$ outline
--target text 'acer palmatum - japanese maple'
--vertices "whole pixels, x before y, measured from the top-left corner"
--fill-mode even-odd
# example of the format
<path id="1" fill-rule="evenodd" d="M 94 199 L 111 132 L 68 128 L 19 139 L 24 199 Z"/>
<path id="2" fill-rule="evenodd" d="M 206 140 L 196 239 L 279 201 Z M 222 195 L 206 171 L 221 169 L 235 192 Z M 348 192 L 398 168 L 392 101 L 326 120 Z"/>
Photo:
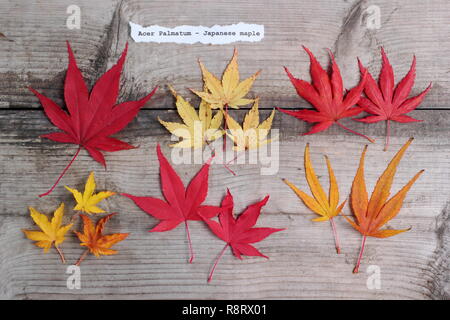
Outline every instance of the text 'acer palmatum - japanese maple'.
<path id="1" fill-rule="evenodd" d="M 50 194 L 83 148 L 87 150 L 93 159 L 106 166 L 105 160 L 102 151 L 111 152 L 135 148 L 132 145 L 109 136 L 122 130 L 137 114 L 154 93 L 156 88 L 148 95 L 137 101 L 128 101 L 116 105 L 119 89 L 120 77 L 127 51 L 128 44 L 125 48 L 117 64 L 100 77 L 89 93 L 77 64 L 69 43 L 67 43 L 69 59 L 69 63 L 64 86 L 64 97 L 68 112 L 66 112 L 52 100 L 31 88 L 30 89 L 39 99 L 47 116 L 53 124 L 62 131 L 43 135 L 42 137 L 61 143 L 67 143 L 80 145 L 74 156 L 49 191 L 40 195 L 41 197 Z"/>
<path id="2" fill-rule="evenodd" d="M 304 121 L 317 124 L 313 126 L 311 130 L 303 135 L 314 134 L 328 129 L 331 125 L 336 124 L 344 129 L 374 142 L 372 139 L 364 135 L 342 125 L 339 120 L 345 118 L 355 116 L 363 111 L 363 108 L 354 106 L 358 101 L 364 88 L 367 71 L 363 75 L 359 84 L 344 95 L 344 90 L 343 83 L 339 68 L 332 53 L 329 53 L 332 61 L 331 76 L 324 70 L 308 48 L 303 47 L 310 57 L 310 71 L 312 83 L 299 79 L 295 78 L 285 66 L 285 70 L 296 90 L 298 95 L 310 103 L 317 111 L 307 109 L 296 111 L 285 110 L 278 108 L 280 111 Z"/>
<path id="3" fill-rule="evenodd" d="M 186 189 L 181 179 L 164 156 L 158 143 L 157 148 L 157 154 L 160 165 L 160 176 L 162 192 L 166 201 L 156 198 L 134 196 L 126 193 L 122 194 L 134 201 L 137 206 L 150 215 L 157 219 L 161 220 L 159 224 L 149 231 L 152 232 L 164 232 L 176 228 L 179 224 L 184 222 L 189 244 L 190 256 L 189 263 L 193 262 L 194 257 L 188 224 L 188 220 L 202 220 L 202 217 L 212 217 L 218 214 L 220 207 L 200 205 L 205 201 L 208 191 L 208 178 L 211 159 L 206 162 L 192 180 Z M 200 211 L 202 216 L 198 215 Z"/>

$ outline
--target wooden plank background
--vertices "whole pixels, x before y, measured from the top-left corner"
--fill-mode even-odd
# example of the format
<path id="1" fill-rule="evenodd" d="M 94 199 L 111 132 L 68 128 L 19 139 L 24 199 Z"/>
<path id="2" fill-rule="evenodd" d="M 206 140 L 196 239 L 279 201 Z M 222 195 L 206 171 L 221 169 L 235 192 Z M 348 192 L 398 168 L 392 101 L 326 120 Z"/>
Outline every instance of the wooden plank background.
<path id="1" fill-rule="evenodd" d="M 379 1 L 297 1 L 291 0 L 267 1 L 147 1 L 79 0 L 82 22 L 80 31 L 66 28 L 67 8 L 74 1 L 7 1 L 0 2 L 0 32 L 6 36 L 0 39 L 0 264 L 0 299 L 122 298 L 163 299 L 229 299 L 299 298 L 386 299 L 450 299 L 450 205 L 450 110 L 450 4 L 447 0 Z M 67 220 L 72 213 L 73 199 L 61 185 L 82 187 L 89 172 L 94 170 L 99 188 L 135 194 L 160 196 L 155 146 L 159 142 L 168 156 L 170 136 L 155 119 L 177 120 L 173 100 L 166 87 L 169 82 L 181 93 L 197 101 L 185 88 L 202 88 L 200 73 L 196 60 L 200 58 L 213 73 L 220 73 L 230 58 L 234 46 L 238 48 L 241 74 L 244 78 L 259 69 L 264 70 L 251 91 L 251 96 L 260 96 L 264 116 L 275 105 L 291 108 L 308 107 L 307 103 L 296 95 L 281 66 L 286 65 L 297 75 L 308 80 L 308 60 L 300 44 L 308 45 L 322 63 L 328 63 L 326 48 L 330 48 L 336 55 L 347 88 L 358 82 L 357 56 L 376 74 L 380 66 L 379 47 L 384 45 L 399 80 L 407 71 L 414 53 L 417 58 L 417 77 L 413 93 L 418 93 L 432 81 L 433 87 L 420 108 L 411 114 L 425 122 L 407 125 L 394 124 L 391 150 L 383 152 L 384 123 L 369 125 L 346 122 L 354 128 L 377 139 L 377 143 L 369 147 L 366 164 L 366 178 L 370 189 L 397 149 L 412 135 L 416 138 L 399 167 L 393 190 L 397 190 L 420 169 L 427 170 L 410 192 L 398 217 L 388 225 L 393 228 L 412 227 L 412 231 L 387 239 L 369 238 L 360 275 L 351 274 L 359 249 L 360 235 L 341 218 L 336 219 L 344 252 L 336 256 L 329 224 L 312 222 L 313 215 L 280 180 L 286 177 L 304 189 L 303 149 L 309 141 L 316 172 L 328 183 L 323 154 L 330 156 L 344 198 L 348 194 L 365 140 L 336 128 L 310 137 L 299 136 L 309 126 L 281 113 L 276 113 L 273 128 L 280 129 L 280 159 L 278 172 L 271 176 L 260 175 L 260 165 L 232 165 L 238 176 L 233 176 L 218 164 L 212 166 L 207 204 L 218 204 L 228 186 L 235 196 L 236 212 L 269 193 L 271 197 L 257 225 L 288 228 L 256 246 L 271 259 L 247 258 L 240 262 L 229 253 L 221 261 L 211 284 L 206 284 L 206 277 L 222 245 L 201 222 L 191 224 L 193 242 L 197 257 L 193 266 L 187 263 L 188 250 L 184 229 L 180 227 L 167 233 L 153 234 L 145 232 L 157 222 L 138 209 L 130 201 L 116 195 L 103 203 L 106 210 L 121 212 L 110 223 L 107 231 L 132 233 L 127 240 L 117 245 L 120 254 L 99 259 L 90 256 L 82 265 L 82 290 L 69 290 L 66 286 L 66 266 L 60 264 L 55 252 L 45 255 L 23 236 L 21 228 L 32 228 L 28 205 L 50 214 L 62 200 L 67 204 Z M 161 88 L 138 116 L 118 137 L 137 145 L 138 149 L 108 154 L 106 172 L 83 151 L 57 189 L 48 197 L 40 199 L 36 196 L 48 188 L 73 155 L 75 148 L 40 139 L 39 135 L 53 130 L 36 99 L 26 88 L 32 86 L 62 104 L 63 81 L 67 63 L 65 39 L 70 41 L 85 79 L 91 84 L 115 62 L 127 41 L 130 47 L 122 78 L 120 100 L 139 98 L 156 85 Z M 218 46 L 134 43 L 129 35 L 129 21 L 145 25 L 157 24 L 171 27 L 184 24 L 208 26 L 241 22 L 264 24 L 266 35 L 263 41 Z M 366 29 L 366 7 L 377 4 L 381 10 L 381 29 Z M 368 265 L 379 265 L 381 272 L 381 290 L 369 290 L 366 285 Z M 68 261 L 74 263 L 82 251 L 73 235 L 62 245 Z M 200 165 L 175 165 L 186 183 L 197 171 Z M 245 109 L 232 113 L 242 119 Z M 343 214 L 351 214 L 347 206 Z"/>

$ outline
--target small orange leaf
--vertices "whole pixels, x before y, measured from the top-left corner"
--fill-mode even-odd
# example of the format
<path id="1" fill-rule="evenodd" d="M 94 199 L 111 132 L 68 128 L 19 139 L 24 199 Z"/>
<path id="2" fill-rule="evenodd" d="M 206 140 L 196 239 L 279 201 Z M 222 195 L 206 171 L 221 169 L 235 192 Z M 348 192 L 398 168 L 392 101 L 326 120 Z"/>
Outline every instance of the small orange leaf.
<path id="1" fill-rule="evenodd" d="M 86 252 L 81 256 L 76 265 L 79 265 L 85 257 L 89 251 L 97 257 L 101 255 L 112 255 L 117 253 L 118 251 L 110 249 L 113 245 L 125 239 L 130 234 L 126 233 L 118 233 L 107 235 L 102 235 L 104 226 L 109 219 L 117 213 L 113 213 L 106 216 L 99 220 L 95 226 L 90 218 L 83 214 L 80 214 L 84 224 L 83 229 L 83 233 L 75 232 L 81 242 L 81 246 L 87 247 Z"/>

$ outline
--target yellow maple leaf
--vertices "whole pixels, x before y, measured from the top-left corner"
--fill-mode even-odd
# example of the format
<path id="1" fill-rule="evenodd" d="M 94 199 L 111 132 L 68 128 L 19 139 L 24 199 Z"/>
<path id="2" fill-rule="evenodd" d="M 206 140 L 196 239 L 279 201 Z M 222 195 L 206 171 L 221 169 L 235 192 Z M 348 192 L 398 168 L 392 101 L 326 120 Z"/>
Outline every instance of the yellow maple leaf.
<path id="1" fill-rule="evenodd" d="M 271 139 L 266 139 L 271 128 L 275 112 L 275 110 L 273 110 L 267 119 L 260 123 L 259 112 L 258 108 L 259 104 L 259 100 L 257 97 L 250 111 L 245 116 L 242 126 L 226 112 L 224 112 L 226 121 L 229 131 L 227 134 L 233 141 L 235 145 L 233 149 L 237 151 L 251 150 L 259 148 L 260 146 L 271 142 Z"/>
<path id="2" fill-rule="evenodd" d="M 168 122 L 162 120 L 158 117 L 159 122 L 171 133 L 183 139 L 182 141 L 170 145 L 171 147 L 186 148 L 202 148 L 205 144 L 215 140 L 222 136 L 225 132 L 220 127 L 223 120 L 223 116 L 222 112 L 217 112 L 213 118 L 211 107 L 206 101 L 202 100 L 200 104 L 198 114 L 193 106 L 180 95 L 170 86 L 169 87 L 176 100 L 176 104 L 177 110 L 184 123 Z"/>
<path id="3" fill-rule="evenodd" d="M 77 190 L 69 187 L 65 186 L 66 189 L 72 193 L 77 203 L 77 204 L 74 208 L 74 210 L 85 212 L 89 214 L 96 213 L 104 213 L 104 210 L 96 206 L 100 202 L 116 193 L 109 191 L 105 191 L 94 194 L 96 186 L 94 175 L 94 172 L 91 172 L 85 185 L 85 189 L 83 194 Z"/>
<path id="4" fill-rule="evenodd" d="M 333 219 L 336 216 L 341 212 L 344 205 L 345 205 L 346 201 L 342 202 L 339 206 L 339 194 L 338 185 L 328 157 L 325 157 L 327 165 L 329 177 L 329 196 L 327 196 L 318 179 L 315 173 L 311 162 L 309 150 L 309 144 L 307 144 L 305 148 L 304 158 L 305 168 L 305 176 L 313 196 L 313 198 L 299 189 L 286 179 L 283 180 L 296 194 L 303 202 L 307 207 L 321 217 L 313 219 L 313 221 L 325 221 L 329 220 L 331 224 L 335 238 L 337 254 L 340 252 L 339 242 L 335 225 Z"/>
<path id="5" fill-rule="evenodd" d="M 69 231 L 73 224 L 62 226 L 62 220 L 64 212 L 64 203 L 62 203 L 54 213 L 53 217 L 51 221 L 43 214 L 31 207 L 29 208 L 31 216 L 33 220 L 38 226 L 42 231 L 22 230 L 25 234 L 28 239 L 35 241 L 35 245 L 43 249 L 46 254 L 53 245 L 54 245 L 60 256 L 63 263 L 65 263 L 64 256 L 58 247 L 65 239 L 65 234 Z"/>
<path id="6" fill-rule="evenodd" d="M 207 70 L 203 63 L 199 61 L 205 86 L 205 90 L 201 92 L 190 89 L 201 98 L 210 104 L 213 109 L 228 107 L 237 108 L 240 106 L 247 105 L 253 102 L 255 100 L 246 98 L 245 97 L 251 88 L 260 71 L 240 82 L 238 65 L 237 60 L 237 49 L 235 49 L 232 58 L 224 72 L 221 80 L 220 80 Z"/>
<path id="7" fill-rule="evenodd" d="M 130 234 L 126 233 L 118 233 L 106 235 L 103 235 L 103 231 L 105 224 L 117 213 L 112 213 L 102 218 L 97 222 L 95 226 L 90 218 L 82 214 L 79 214 L 83 221 L 83 233 L 75 231 L 75 233 L 78 237 L 81 242 L 80 245 L 88 248 L 87 249 L 76 263 L 78 266 L 84 259 L 89 252 L 93 253 L 97 258 L 101 255 L 112 255 L 117 253 L 118 251 L 110 249 L 113 245 L 125 239 Z"/>

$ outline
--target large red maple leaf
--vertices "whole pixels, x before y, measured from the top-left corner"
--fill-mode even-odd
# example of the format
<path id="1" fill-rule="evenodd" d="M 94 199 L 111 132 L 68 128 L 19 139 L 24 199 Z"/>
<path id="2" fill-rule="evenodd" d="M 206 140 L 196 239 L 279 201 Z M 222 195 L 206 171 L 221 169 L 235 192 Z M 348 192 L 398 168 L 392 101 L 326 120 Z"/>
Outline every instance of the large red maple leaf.
<path id="1" fill-rule="evenodd" d="M 261 241 L 273 233 L 284 230 L 285 229 L 267 228 L 253 228 L 257 221 L 260 215 L 262 207 L 268 202 L 269 196 L 267 196 L 261 201 L 248 206 L 243 213 L 236 218 L 233 213 L 234 204 L 232 195 L 228 189 L 227 194 L 222 202 L 221 209 L 219 216 L 219 223 L 210 219 L 210 217 L 203 215 L 203 212 L 200 213 L 209 227 L 215 235 L 226 243 L 219 256 L 215 262 L 208 278 L 209 283 L 212 279 L 213 273 L 220 259 L 223 255 L 228 247 L 231 247 L 233 253 L 237 258 L 242 259 L 241 255 L 252 256 L 258 256 L 268 258 L 254 247 L 250 244 Z"/>
<path id="2" fill-rule="evenodd" d="M 161 220 L 159 224 L 149 231 L 152 232 L 163 232 L 171 230 L 177 227 L 180 223 L 184 222 L 188 239 L 190 254 L 190 258 L 189 262 L 192 263 L 194 257 L 188 224 L 188 220 L 202 220 L 202 217 L 212 217 L 218 214 L 221 209 L 215 206 L 202 206 L 201 204 L 205 201 L 208 191 L 208 178 L 211 159 L 206 162 L 194 178 L 192 179 L 187 188 L 185 188 L 181 179 L 164 156 L 158 143 L 157 148 L 157 154 L 160 165 L 160 176 L 162 192 L 166 201 L 152 197 L 142 197 L 124 193 L 122 195 L 129 198 L 134 201 L 137 206 L 150 215 L 159 220 Z M 201 211 L 202 216 L 198 215 Z"/>
<path id="3" fill-rule="evenodd" d="M 296 111 L 292 111 L 278 108 L 278 110 L 301 120 L 312 123 L 316 123 L 309 132 L 305 133 L 304 135 L 314 134 L 328 129 L 331 125 L 336 124 L 346 130 L 363 137 L 374 143 L 374 141 L 366 136 L 342 125 L 338 120 L 357 115 L 364 110 L 360 107 L 353 107 L 358 101 L 364 88 L 366 76 L 364 73 L 359 84 L 344 95 L 343 83 L 339 68 L 331 51 L 329 53 L 332 61 L 331 76 L 324 70 L 309 49 L 303 46 L 310 58 L 310 71 L 312 83 L 294 77 L 288 69 L 284 67 L 289 78 L 297 91 L 298 95 L 310 103 L 317 111 L 306 109 Z"/>
<path id="4" fill-rule="evenodd" d="M 61 131 L 43 135 L 42 137 L 61 143 L 67 143 L 80 145 L 74 156 L 49 191 L 40 195 L 40 197 L 50 194 L 76 158 L 82 148 L 87 150 L 93 159 L 106 166 L 105 160 L 102 151 L 111 152 L 135 148 L 132 145 L 109 136 L 121 131 L 136 115 L 139 111 L 152 96 L 157 88 L 154 88 L 152 92 L 140 100 L 136 101 L 128 101 L 115 105 L 119 91 L 120 77 L 128 48 L 127 44 L 117 64 L 100 77 L 89 93 L 77 64 L 69 43 L 67 42 L 69 61 L 68 69 L 66 75 L 64 89 L 64 97 L 68 112 L 66 112 L 52 100 L 31 88 L 30 89 L 39 99 L 48 118 Z"/>
<path id="5" fill-rule="evenodd" d="M 417 108 L 423 100 L 425 96 L 431 88 L 432 83 L 423 91 L 415 97 L 408 98 L 414 84 L 415 76 L 416 57 L 414 57 L 409 71 L 396 87 L 394 83 L 394 74 L 393 69 L 383 48 L 381 47 L 382 65 L 378 81 L 378 85 L 372 76 L 362 64 L 359 60 L 359 66 L 362 73 L 367 74 L 367 78 L 364 90 L 366 97 L 361 97 L 358 103 L 359 106 L 372 115 L 364 118 L 354 119 L 353 120 L 366 123 L 374 123 L 380 121 L 386 121 L 386 137 L 385 150 L 387 150 L 389 144 L 390 128 L 390 121 L 394 121 L 402 123 L 415 122 L 421 121 L 406 115 L 406 114 Z"/>

